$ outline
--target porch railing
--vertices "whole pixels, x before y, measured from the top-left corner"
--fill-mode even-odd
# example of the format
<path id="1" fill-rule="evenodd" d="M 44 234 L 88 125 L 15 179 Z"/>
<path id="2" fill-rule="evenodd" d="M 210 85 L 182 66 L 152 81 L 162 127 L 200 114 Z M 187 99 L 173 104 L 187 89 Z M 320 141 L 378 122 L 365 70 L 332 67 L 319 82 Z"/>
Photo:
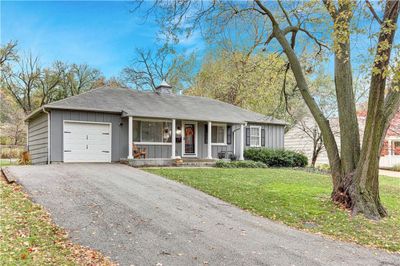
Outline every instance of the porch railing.
<path id="1" fill-rule="evenodd" d="M 400 164 L 400 155 L 386 155 L 388 156 L 384 156 L 380 157 L 379 167 L 393 167 L 395 165 Z"/>

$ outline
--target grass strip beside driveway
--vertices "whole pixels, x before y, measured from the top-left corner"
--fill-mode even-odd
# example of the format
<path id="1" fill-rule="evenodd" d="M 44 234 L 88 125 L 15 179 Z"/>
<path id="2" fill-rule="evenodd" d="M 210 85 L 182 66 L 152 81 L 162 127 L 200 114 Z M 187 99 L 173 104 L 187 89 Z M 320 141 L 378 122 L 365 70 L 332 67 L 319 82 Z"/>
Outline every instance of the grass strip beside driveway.
<path id="1" fill-rule="evenodd" d="M 48 214 L 40 205 L 32 203 L 27 197 L 18 184 L 8 184 L 0 173 L 0 265 L 113 265 L 110 260 L 97 251 L 75 244 L 68 240 L 67 235 L 64 231 L 53 224 Z"/>
<path id="2" fill-rule="evenodd" d="M 381 198 L 390 216 L 379 221 L 370 221 L 361 216 L 351 217 L 349 212 L 334 205 L 330 200 L 331 186 L 331 180 L 330 176 L 296 170 L 284 169 L 252 169 L 184 168 L 160 168 L 158 169 L 147 169 L 148 172 L 157 174 L 193 187 L 237 206 L 273 220 L 282 222 L 293 227 L 315 233 L 320 233 L 337 239 L 354 242 L 362 245 L 376 247 L 396 252 L 400 252 L 400 182 L 398 178 L 381 176 L 380 181 Z"/>

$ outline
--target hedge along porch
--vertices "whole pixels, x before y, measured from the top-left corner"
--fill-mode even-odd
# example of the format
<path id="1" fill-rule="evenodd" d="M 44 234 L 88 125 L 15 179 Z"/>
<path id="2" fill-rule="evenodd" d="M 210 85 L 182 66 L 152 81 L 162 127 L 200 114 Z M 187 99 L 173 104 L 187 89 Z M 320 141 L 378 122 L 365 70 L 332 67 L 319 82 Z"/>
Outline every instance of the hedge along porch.
<path id="1" fill-rule="evenodd" d="M 142 92 L 124 88 L 100 88 L 50 104 L 44 106 L 27 117 L 28 129 L 28 146 L 34 164 L 58 162 L 115 162 L 126 159 L 132 160 L 135 154 L 132 145 L 139 149 L 146 149 L 145 154 L 146 158 L 170 160 L 179 156 L 184 158 L 215 159 L 224 152 L 226 157 L 234 155 L 239 159 L 243 159 L 243 150 L 251 146 L 258 147 L 283 148 L 284 122 L 225 103 L 216 100 L 200 97 L 176 95 L 171 92 L 169 87 L 164 84 L 158 88 L 156 92 Z"/>

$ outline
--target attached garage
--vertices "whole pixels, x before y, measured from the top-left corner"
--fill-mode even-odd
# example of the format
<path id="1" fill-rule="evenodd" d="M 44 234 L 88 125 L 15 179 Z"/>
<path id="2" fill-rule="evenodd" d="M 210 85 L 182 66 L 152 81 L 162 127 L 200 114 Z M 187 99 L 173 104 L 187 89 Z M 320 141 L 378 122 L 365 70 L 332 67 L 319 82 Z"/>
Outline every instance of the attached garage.
<path id="1" fill-rule="evenodd" d="M 109 123 L 86 122 L 76 121 L 64 121 L 64 127 L 63 134 L 64 146 L 63 154 L 64 162 L 111 162 L 111 124 Z"/>

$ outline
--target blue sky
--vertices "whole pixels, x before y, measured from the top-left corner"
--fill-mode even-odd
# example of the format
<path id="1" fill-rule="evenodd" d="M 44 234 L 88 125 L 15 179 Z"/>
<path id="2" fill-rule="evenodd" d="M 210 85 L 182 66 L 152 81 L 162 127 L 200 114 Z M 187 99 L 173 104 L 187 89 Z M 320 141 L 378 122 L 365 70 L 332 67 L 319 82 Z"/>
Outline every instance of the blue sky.
<path id="1" fill-rule="evenodd" d="M 86 2 L 80 1 L 63 2 L 65 1 L 44 2 L 32 1 L 28 2 L 12 1 L 1 1 L 1 45 L 11 40 L 17 40 L 19 52 L 32 53 L 39 56 L 41 64 L 45 66 L 50 64 L 56 60 L 72 63 L 85 63 L 100 70 L 107 77 L 118 76 L 120 72 L 133 59 L 135 48 L 151 48 L 157 45 L 157 38 L 158 26 L 150 19 L 144 23 L 143 17 L 138 13 L 131 13 L 132 3 L 127 1 L 90 1 Z M 191 51 L 201 49 L 200 36 L 193 36 L 180 44 L 181 49 Z"/>
<path id="2" fill-rule="evenodd" d="M 18 50 L 23 53 L 31 52 L 39 57 L 42 65 L 47 66 L 56 60 L 60 60 L 69 63 L 85 63 L 100 70 L 107 77 L 118 76 L 123 68 L 129 65 L 134 56 L 135 48 L 157 48 L 157 38 L 158 26 L 151 17 L 145 22 L 143 16 L 138 12 L 129 12 L 133 7 L 132 1 L 30 1 L 26 2 L 18 1 L 0 1 L 1 9 L 1 45 L 11 40 L 18 40 Z M 187 39 L 180 40 L 178 51 L 188 53 L 196 51 L 197 61 L 201 62 L 202 56 L 208 47 L 203 40 L 198 30 L 193 35 Z M 352 43 L 353 63 L 355 67 L 361 62 L 357 57 L 361 55 L 365 57 L 369 42 L 364 35 L 360 35 Z M 333 59 L 325 65 L 331 72 L 333 68 Z M 364 26 L 369 27 L 369 22 Z M 396 40 L 400 38 L 398 33 Z"/>

